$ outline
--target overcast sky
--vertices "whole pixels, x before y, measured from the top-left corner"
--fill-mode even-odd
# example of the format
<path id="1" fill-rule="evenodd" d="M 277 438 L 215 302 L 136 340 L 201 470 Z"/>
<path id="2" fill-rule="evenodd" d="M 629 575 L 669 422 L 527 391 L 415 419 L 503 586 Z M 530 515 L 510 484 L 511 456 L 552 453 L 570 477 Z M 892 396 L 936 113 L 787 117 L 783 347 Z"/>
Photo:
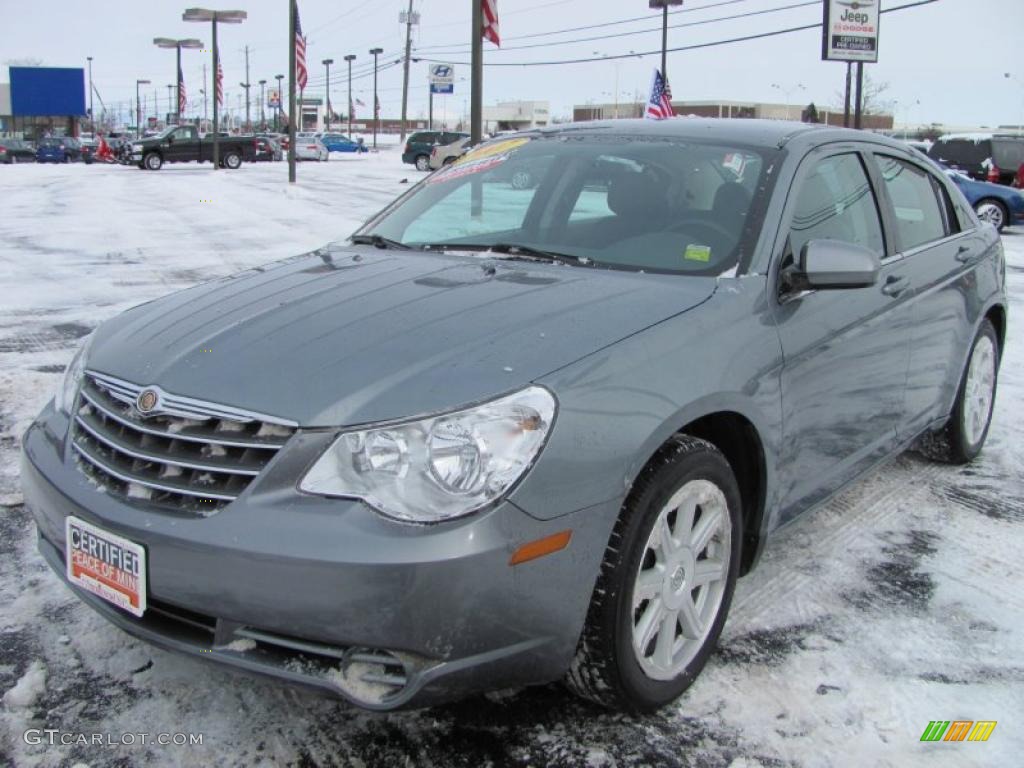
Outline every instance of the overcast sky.
<path id="1" fill-rule="evenodd" d="M 875 81 L 890 85 L 885 97 L 896 102 L 897 122 L 940 122 L 947 125 L 992 127 L 1024 121 L 1024 0 L 939 0 L 932 4 L 882 16 L 879 64 L 865 67 Z M 38 7 L 20 0 L 0 0 L 0 61 L 36 59 L 49 66 L 82 66 L 93 55 L 93 79 L 106 104 L 133 99 L 136 78 L 153 80 L 162 110 L 174 75 L 174 53 L 153 47 L 152 37 L 198 37 L 210 45 L 210 25 L 183 23 L 180 15 L 188 3 L 171 0 L 55 0 Z M 834 105 L 845 75 L 845 65 L 820 61 L 820 29 L 757 40 L 669 54 L 669 75 L 675 100 L 747 100 Z M 646 0 L 498 0 L 503 50 L 485 43 L 485 63 L 544 61 L 652 51 L 660 49 L 660 14 L 648 9 Z M 310 81 L 307 96 L 324 94 L 323 58 L 334 58 L 331 79 L 333 103 L 345 105 L 344 55 L 355 52 L 353 94 L 370 106 L 373 80 L 366 76 L 370 47 L 382 46 L 380 87 L 383 115 L 396 117 L 400 111 L 402 67 L 384 67 L 401 56 L 405 34 L 397 16 L 408 0 L 299 0 L 302 23 L 307 34 Z M 615 101 L 616 77 L 621 102 L 647 89 L 657 54 L 640 58 L 554 66 L 485 67 L 484 103 L 518 99 L 547 99 L 555 115 L 570 115 L 572 104 Z M 691 45 L 821 22 L 821 3 L 807 0 L 686 0 L 682 11 L 670 15 L 670 25 L 689 24 L 669 30 L 669 47 Z M 250 47 L 250 83 L 287 73 L 287 0 L 236 0 L 208 7 L 245 9 L 250 16 L 244 24 L 219 28 L 229 109 L 237 108 L 238 83 L 245 79 L 245 45 Z M 413 56 L 467 63 L 471 0 L 413 0 L 422 21 L 413 34 Z M 410 116 L 426 113 L 426 62 L 411 65 Z M 206 54 L 186 50 L 183 69 L 190 96 L 198 96 Z M 435 103 L 452 115 L 463 112 L 469 95 L 468 81 L 457 81 L 455 95 Z M 538 34 L 629 19 L 641 19 L 630 23 L 542 36 Z M 638 31 L 638 34 L 577 42 L 567 41 Z M 884 9 L 907 4 L 916 0 L 882 0 Z M 468 66 L 456 66 L 456 79 L 469 76 Z"/>

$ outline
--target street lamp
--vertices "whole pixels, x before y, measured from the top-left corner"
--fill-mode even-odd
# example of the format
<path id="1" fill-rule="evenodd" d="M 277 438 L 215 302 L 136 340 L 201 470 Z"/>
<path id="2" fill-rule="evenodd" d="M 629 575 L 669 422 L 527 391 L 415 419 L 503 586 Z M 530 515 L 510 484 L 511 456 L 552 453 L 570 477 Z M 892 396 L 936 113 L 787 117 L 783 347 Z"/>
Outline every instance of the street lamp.
<path id="1" fill-rule="evenodd" d="M 344 58 L 348 65 L 348 107 L 347 111 L 348 115 L 348 133 L 350 140 L 352 136 L 352 119 L 353 105 L 351 84 L 352 76 L 352 63 L 357 57 L 353 54 L 348 54 Z"/>
<path id="2" fill-rule="evenodd" d="M 174 86 L 173 84 L 167 84 L 166 87 L 168 90 L 168 116 L 176 112 L 176 110 L 173 105 L 172 97 Z"/>
<path id="3" fill-rule="evenodd" d="M 772 83 L 771 87 L 780 91 L 784 94 L 786 103 L 786 119 L 791 120 L 790 107 L 790 102 L 791 94 L 795 93 L 798 90 L 807 90 L 803 84 L 798 83 L 791 88 L 787 89 L 778 84 Z"/>
<path id="4" fill-rule="evenodd" d="M 91 65 L 93 60 L 93 56 L 88 56 L 87 59 L 88 64 L 89 86 L 89 107 L 90 129 L 94 137 L 96 136 L 95 123 L 95 119 L 93 109 L 93 93 L 92 72 Z"/>
<path id="5" fill-rule="evenodd" d="M 332 58 L 321 60 L 326 69 L 326 131 L 330 131 L 331 110 L 330 99 L 330 67 L 334 62 Z"/>
<path id="6" fill-rule="evenodd" d="M 274 76 L 278 83 L 278 100 L 277 109 L 275 115 L 275 132 L 280 132 L 280 118 L 283 102 L 283 98 L 282 81 L 284 76 L 281 74 Z"/>
<path id="7" fill-rule="evenodd" d="M 661 73 L 667 84 L 668 81 L 667 66 L 667 39 L 668 17 L 668 10 L 669 6 L 683 6 L 683 0 L 649 0 L 649 8 L 654 9 L 662 9 L 663 24 L 662 37 Z"/>
<path id="8" fill-rule="evenodd" d="M 142 117 L 141 112 L 142 112 L 140 99 L 141 99 L 139 86 L 145 84 L 150 84 L 151 81 L 147 79 L 137 79 L 136 84 L 136 91 L 137 121 L 136 119 L 137 127 L 137 138 L 141 138 L 141 121 Z"/>
<path id="9" fill-rule="evenodd" d="M 217 41 L 217 23 L 241 24 L 247 17 L 247 13 L 241 10 L 219 11 L 200 8 L 189 8 L 182 15 L 183 20 L 189 22 L 211 22 L 213 45 L 212 46 L 213 76 L 216 82 L 218 71 L 219 55 Z M 219 166 L 219 145 L 218 104 L 215 87 L 215 94 L 213 112 L 213 167 L 216 172 Z"/>
<path id="10" fill-rule="evenodd" d="M 178 102 L 178 106 L 172 110 L 175 114 L 177 123 L 181 124 L 180 103 L 180 96 L 182 85 L 181 52 L 181 48 L 192 49 L 200 49 L 204 46 L 200 40 L 192 38 L 186 39 L 154 38 L 153 42 L 157 47 L 176 50 L 176 69 L 175 76 L 179 95 Z"/>
<path id="11" fill-rule="evenodd" d="M 373 112 L 374 116 L 373 121 L 373 147 L 377 149 L 377 135 L 379 124 L 379 109 L 377 80 L 378 74 L 378 55 L 383 53 L 383 49 L 378 47 L 370 49 L 369 53 L 374 56 L 374 97 Z"/>

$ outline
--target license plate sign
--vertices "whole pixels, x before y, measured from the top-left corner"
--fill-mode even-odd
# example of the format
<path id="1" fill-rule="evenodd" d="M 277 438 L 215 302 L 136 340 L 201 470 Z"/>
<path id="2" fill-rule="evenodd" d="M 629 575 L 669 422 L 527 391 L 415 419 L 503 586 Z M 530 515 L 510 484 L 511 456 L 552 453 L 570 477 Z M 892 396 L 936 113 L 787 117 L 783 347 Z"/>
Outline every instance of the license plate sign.
<path id="1" fill-rule="evenodd" d="M 66 570 L 68 581 L 139 617 L 144 614 L 146 607 L 146 580 L 145 551 L 142 546 L 104 530 L 76 517 L 68 516 L 66 520 Z"/>

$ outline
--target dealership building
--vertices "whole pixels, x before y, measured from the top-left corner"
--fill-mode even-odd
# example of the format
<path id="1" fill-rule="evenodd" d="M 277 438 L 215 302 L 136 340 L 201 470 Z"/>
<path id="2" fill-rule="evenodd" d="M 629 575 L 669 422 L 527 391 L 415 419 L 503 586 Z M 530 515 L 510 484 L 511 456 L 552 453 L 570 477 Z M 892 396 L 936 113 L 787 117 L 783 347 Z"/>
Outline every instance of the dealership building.
<path id="1" fill-rule="evenodd" d="M 32 139 L 48 135 L 77 135 L 80 120 L 87 115 L 85 74 L 83 68 L 29 67 L 10 66 L 8 83 L 0 83 L 0 135 L 11 135 Z"/>

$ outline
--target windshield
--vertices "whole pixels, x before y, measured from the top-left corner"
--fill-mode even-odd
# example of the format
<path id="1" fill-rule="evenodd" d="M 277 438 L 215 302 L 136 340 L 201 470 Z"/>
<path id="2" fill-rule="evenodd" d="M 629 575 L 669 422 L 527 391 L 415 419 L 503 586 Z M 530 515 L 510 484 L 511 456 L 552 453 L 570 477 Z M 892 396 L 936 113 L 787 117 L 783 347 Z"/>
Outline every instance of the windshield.
<path id="1" fill-rule="evenodd" d="M 569 257 L 571 263 L 637 270 L 718 276 L 737 265 L 760 229 L 760 211 L 773 150 L 659 138 L 555 134 L 548 136 L 518 137 L 485 143 L 434 174 L 357 234 L 413 248 L 489 249 L 543 258 L 545 254 Z"/>

